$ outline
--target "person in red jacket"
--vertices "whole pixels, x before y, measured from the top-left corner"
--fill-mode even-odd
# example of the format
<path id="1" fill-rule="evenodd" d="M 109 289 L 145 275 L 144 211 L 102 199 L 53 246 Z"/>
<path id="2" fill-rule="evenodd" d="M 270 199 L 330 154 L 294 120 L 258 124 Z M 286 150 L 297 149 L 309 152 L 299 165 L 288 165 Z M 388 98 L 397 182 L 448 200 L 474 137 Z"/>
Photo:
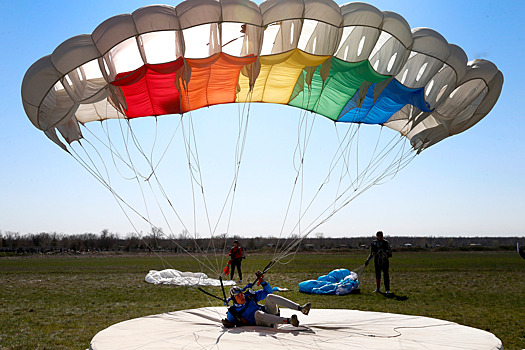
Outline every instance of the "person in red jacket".
<path id="1" fill-rule="evenodd" d="M 229 254 L 231 262 L 231 266 L 230 279 L 233 280 L 234 270 L 235 272 L 235 267 L 237 267 L 238 275 L 239 275 L 240 283 L 242 283 L 242 276 L 241 263 L 244 258 L 245 260 L 245 256 L 243 248 L 240 246 L 237 240 L 235 240 L 233 246 L 230 250 Z"/>

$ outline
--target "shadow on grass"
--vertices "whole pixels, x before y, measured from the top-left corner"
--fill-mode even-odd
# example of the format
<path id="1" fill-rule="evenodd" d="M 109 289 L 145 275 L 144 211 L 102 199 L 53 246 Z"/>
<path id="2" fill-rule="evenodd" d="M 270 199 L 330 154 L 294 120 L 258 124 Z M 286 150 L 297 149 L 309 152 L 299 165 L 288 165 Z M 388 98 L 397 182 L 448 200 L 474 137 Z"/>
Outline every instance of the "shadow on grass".
<path id="1" fill-rule="evenodd" d="M 398 301 L 405 301 L 409 299 L 407 296 L 397 295 L 394 293 L 388 293 L 378 292 L 386 298 L 391 299 Z"/>

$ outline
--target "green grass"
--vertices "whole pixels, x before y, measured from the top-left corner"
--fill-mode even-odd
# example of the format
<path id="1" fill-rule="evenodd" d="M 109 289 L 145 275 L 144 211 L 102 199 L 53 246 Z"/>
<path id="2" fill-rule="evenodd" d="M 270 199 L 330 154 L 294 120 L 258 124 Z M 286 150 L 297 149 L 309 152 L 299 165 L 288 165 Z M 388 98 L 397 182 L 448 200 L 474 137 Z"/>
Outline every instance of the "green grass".
<path id="1" fill-rule="evenodd" d="M 9 257 L 0 258 L 0 349 L 86 349 L 96 333 L 117 322 L 142 316 L 172 311 L 220 304 L 194 288 L 150 285 L 144 282 L 145 275 L 151 269 L 161 270 L 170 266 L 183 271 L 200 271 L 198 264 L 187 256 L 162 256 L 165 261 L 154 255 L 121 255 L 123 256 Z M 396 295 L 405 296 L 407 300 L 389 299 L 371 292 L 375 287 L 372 265 L 366 268 L 360 277 L 361 294 L 345 296 L 322 296 L 302 294 L 297 291 L 297 282 L 314 278 L 340 267 L 355 269 L 363 263 L 367 252 L 330 254 L 298 254 L 292 262 L 286 265 L 276 265 L 266 274 L 271 285 L 293 289 L 286 296 L 300 303 L 311 301 L 315 308 L 343 308 L 427 316 L 456 322 L 491 332 L 501 339 L 505 349 L 525 349 L 525 262 L 514 252 L 413 252 L 395 253 L 391 261 L 391 278 L 392 290 Z M 269 260 L 268 255 L 250 255 L 243 265 L 243 270 L 249 279 L 253 277 L 250 273 L 265 266 Z M 221 294 L 220 288 L 207 288 L 214 293 Z"/>

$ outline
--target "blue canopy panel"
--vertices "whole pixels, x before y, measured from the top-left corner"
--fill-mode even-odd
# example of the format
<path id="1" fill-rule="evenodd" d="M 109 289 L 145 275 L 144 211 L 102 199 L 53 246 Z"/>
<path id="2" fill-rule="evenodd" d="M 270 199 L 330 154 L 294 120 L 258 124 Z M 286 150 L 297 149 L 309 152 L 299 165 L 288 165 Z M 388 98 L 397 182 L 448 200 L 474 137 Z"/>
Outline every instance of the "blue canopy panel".
<path id="1" fill-rule="evenodd" d="M 372 84 L 367 91 L 366 96 L 360 108 L 357 108 L 359 93 L 356 93 L 352 99 L 347 104 L 342 111 L 338 119 L 339 122 L 349 122 L 371 124 L 382 124 L 389 120 L 391 116 L 403 108 L 405 105 L 410 104 L 425 112 L 431 112 L 424 97 L 424 87 L 416 89 L 407 88 L 396 80 L 394 78 L 382 92 L 374 104 L 374 89 L 376 84 Z"/>

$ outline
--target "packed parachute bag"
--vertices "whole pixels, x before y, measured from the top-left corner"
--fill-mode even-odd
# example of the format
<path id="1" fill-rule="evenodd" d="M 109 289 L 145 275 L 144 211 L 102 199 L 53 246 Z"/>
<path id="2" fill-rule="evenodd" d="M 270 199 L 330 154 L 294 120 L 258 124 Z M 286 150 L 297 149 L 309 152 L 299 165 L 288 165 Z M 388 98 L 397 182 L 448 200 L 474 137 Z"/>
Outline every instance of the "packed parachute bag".
<path id="1" fill-rule="evenodd" d="M 309 280 L 299 283 L 299 291 L 304 293 L 319 294 L 344 295 L 351 294 L 355 294 L 360 292 L 359 286 L 358 273 L 341 268 L 332 271 L 326 275 L 321 276 L 315 280 Z"/>

